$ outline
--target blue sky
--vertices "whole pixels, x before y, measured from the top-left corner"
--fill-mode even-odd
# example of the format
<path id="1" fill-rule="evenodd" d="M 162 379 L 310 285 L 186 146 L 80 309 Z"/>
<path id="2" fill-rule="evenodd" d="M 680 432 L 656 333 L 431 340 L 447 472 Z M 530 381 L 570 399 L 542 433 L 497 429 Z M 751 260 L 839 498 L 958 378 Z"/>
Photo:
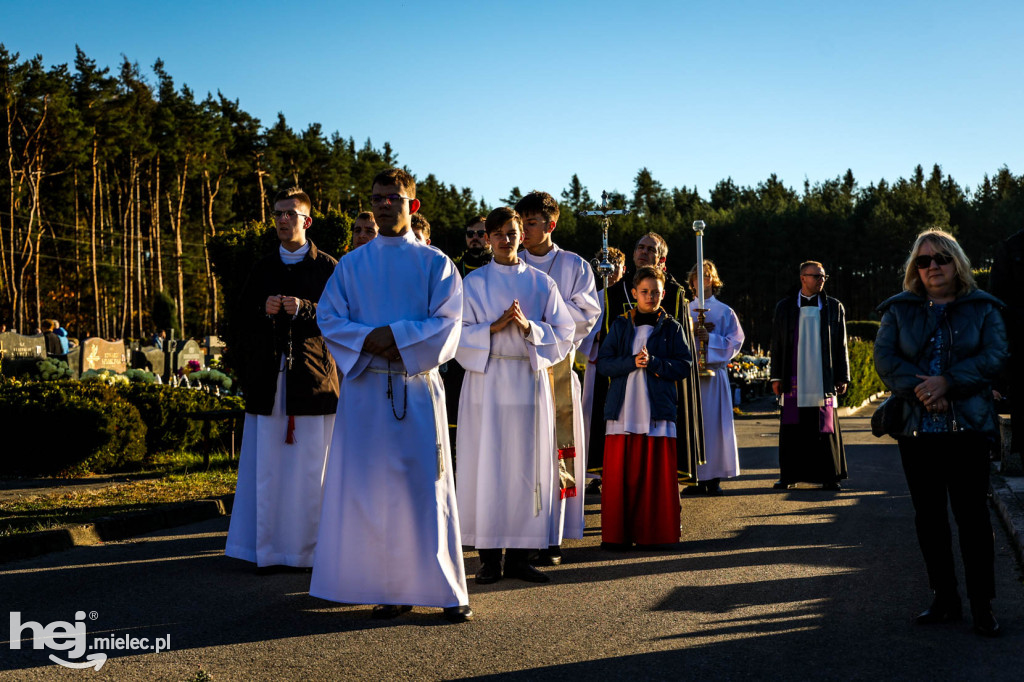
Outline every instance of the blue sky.
<path id="1" fill-rule="evenodd" d="M 161 57 L 177 84 L 187 83 L 200 97 L 219 90 L 267 125 L 281 112 L 295 130 L 314 122 L 357 141 L 390 142 L 413 172 L 471 188 L 493 206 L 514 187 L 560 192 L 575 172 L 595 197 L 604 189 L 630 192 L 637 170 L 646 166 L 665 187 L 694 186 L 705 196 L 718 181 L 730 176 L 740 185 L 754 185 L 774 173 L 792 188 L 835 177 L 851 168 L 860 185 L 909 176 L 916 164 L 939 164 L 961 184 L 973 187 L 1005 165 L 1016 174 L 1024 173 L 1024 39 L 1024 3 L 986 0 L 832 3 L 819 0 L 687 2 L 309 2 L 61 2 L 0 0 L 4 28 L 0 42 L 23 58 L 39 53 L 48 65 L 73 61 L 75 43 L 100 64 L 116 68 L 124 55 L 146 68 Z"/>

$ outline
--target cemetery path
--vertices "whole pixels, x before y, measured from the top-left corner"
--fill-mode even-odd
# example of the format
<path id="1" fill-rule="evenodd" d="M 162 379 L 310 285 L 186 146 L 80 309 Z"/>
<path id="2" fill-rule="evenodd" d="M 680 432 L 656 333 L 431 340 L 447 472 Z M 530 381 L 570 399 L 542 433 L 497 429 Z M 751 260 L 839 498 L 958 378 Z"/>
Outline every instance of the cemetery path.
<path id="1" fill-rule="evenodd" d="M 163 474 L 151 474 L 131 475 L 123 474 L 99 475 L 68 479 L 40 478 L 0 479 L 0 502 L 7 502 L 17 500 L 30 500 L 40 497 L 69 492 L 79 492 L 100 490 L 131 481 L 158 478 Z"/>
<path id="2" fill-rule="evenodd" d="M 338 605 L 308 596 L 308 574 L 255 575 L 250 565 L 222 556 L 228 519 L 218 518 L 122 542 L 70 550 L 0 566 L 0 601 L 23 622 L 74 621 L 78 610 L 91 645 L 96 637 L 115 638 L 89 653 L 106 653 L 103 678 L 126 680 L 186 679 L 201 667 L 217 680 L 284 679 L 446 679 L 486 676 L 528 680 L 589 676 L 604 679 L 963 679 L 1018 680 L 1024 667 L 1024 589 L 1012 542 L 996 517 L 997 612 L 1004 636 L 990 641 L 971 634 L 968 622 L 928 627 L 913 626 L 910 619 L 931 601 L 913 527 L 913 513 L 894 443 L 871 437 L 866 415 L 842 420 L 851 476 L 840 493 L 807 488 L 776 492 L 776 418 L 737 420 L 743 475 L 723 483 L 727 496 L 683 498 L 683 542 L 669 551 L 617 554 L 600 550 L 600 500 L 588 498 L 588 532 L 584 540 L 565 543 L 565 564 L 546 570 L 553 582 L 538 586 L 515 581 L 469 587 L 476 620 L 466 625 L 445 625 L 436 610 L 418 608 L 394 621 L 372 621 L 367 606 Z M 59 667 L 46 658 L 50 652 L 69 660 L 74 651 L 11 650 L 9 640 L 0 639 L 0 679 L 45 680 L 85 674 Z M 158 638 L 170 645 L 164 652 L 129 650 L 132 637 L 153 647 Z M 480 565 L 475 552 L 466 552 L 470 577 Z"/>

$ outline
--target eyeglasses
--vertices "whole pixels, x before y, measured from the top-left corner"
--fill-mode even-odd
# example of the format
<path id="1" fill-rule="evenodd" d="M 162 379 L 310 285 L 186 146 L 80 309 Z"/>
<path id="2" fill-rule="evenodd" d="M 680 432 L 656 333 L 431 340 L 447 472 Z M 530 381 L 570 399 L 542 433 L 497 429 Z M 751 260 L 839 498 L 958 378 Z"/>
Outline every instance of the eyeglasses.
<path id="1" fill-rule="evenodd" d="M 486 236 L 486 230 L 466 230 L 466 237 L 471 238 L 475 235 L 477 238 Z"/>
<path id="2" fill-rule="evenodd" d="M 805 273 L 800 276 L 810 277 L 817 280 L 827 281 L 829 279 L 829 275 L 814 273 Z"/>
<path id="3" fill-rule="evenodd" d="M 293 220 L 300 216 L 303 217 L 309 217 L 308 215 L 299 213 L 294 210 L 287 210 L 283 211 L 275 210 L 271 212 L 275 219 L 279 219 L 283 216 L 286 216 L 288 219 Z"/>
<path id="4" fill-rule="evenodd" d="M 953 260 L 952 256 L 944 253 L 935 253 L 930 255 L 920 255 L 914 259 L 915 264 L 918 269 L 926 269 L 930 267 L 932 260 L 939 266 L 943 266 L 952 262 Z"/>
<path id="5" fill-rule="evenodd" d="M 370 200 L 373 205 L 378 205 L 397 203 L 401 200 L 408 200 L 411 198 L 395 193 L 384 195 L 376 194 L 372 194 Z"/>

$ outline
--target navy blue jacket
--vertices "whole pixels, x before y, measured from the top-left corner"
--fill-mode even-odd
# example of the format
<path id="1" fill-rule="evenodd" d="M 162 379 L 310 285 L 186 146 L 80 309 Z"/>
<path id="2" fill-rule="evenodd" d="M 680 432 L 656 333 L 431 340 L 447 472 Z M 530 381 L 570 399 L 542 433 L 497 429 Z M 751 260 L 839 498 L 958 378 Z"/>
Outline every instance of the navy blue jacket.
<path id="1" fill-rule="evenodd" d="M 999 375 L 1008 356 L 1006 329 L 1000 313 L 1001 302 L 986 292 L 975 290 L 948 303 L 944 322 L 949 343 L 943 375 L 949 384 L 947 396 L 951 404 L 954 430 L 968 430 L 994 436 L 998 430 L 990 387 Z M 874 357 L 877 373 L 890 391 L 906 401 L 911 407 L 898 436 L 916 436 L 925 413 L 922 403 L 915 396 L 914 389 L 922 380 L 916 375 L 928 375 L 937 320 L 928 314 L 929 302 L 923 297 L 906 291 L 884 301 L 878 308 L 883 315 L 874 346 Z"/>
<path id="2" fill-rule="evenodd" d="M 686 343 L 683 329 L 678 321 L 661 308 L 657 322 L 646 344 L 650 360 L 645 371 L 648 396 L 653 421 L 667 420 L 677 422 L 677 382 L 689 377 L 692 355 Z M 611 380 L 605 404 L 604 417 L 607 421 L 618 419 L 625 400 L 625 392 L 628 375 L 637 369 L 632 348 L 636 332 L 634 318 L 636 313 L 634 309 L 615 318 L 606 337 L 601 343 L 597 361 L 597 371 Z"/>

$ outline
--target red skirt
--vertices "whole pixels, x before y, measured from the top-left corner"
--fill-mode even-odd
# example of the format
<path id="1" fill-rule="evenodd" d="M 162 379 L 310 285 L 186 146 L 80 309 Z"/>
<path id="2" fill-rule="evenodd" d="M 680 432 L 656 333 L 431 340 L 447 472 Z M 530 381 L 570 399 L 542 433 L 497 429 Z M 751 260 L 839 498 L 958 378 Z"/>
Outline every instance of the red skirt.
<path id="1" fill-rule="evenodd" d="M 607 543 L 624 544 L 668 544 L 678 542 L 680 537 L 680 501 L 677 480 L 676 438 L 630 435 L 609 435 L 605 437 L 604 466 L 602 478 L 602 540 Z"/>

